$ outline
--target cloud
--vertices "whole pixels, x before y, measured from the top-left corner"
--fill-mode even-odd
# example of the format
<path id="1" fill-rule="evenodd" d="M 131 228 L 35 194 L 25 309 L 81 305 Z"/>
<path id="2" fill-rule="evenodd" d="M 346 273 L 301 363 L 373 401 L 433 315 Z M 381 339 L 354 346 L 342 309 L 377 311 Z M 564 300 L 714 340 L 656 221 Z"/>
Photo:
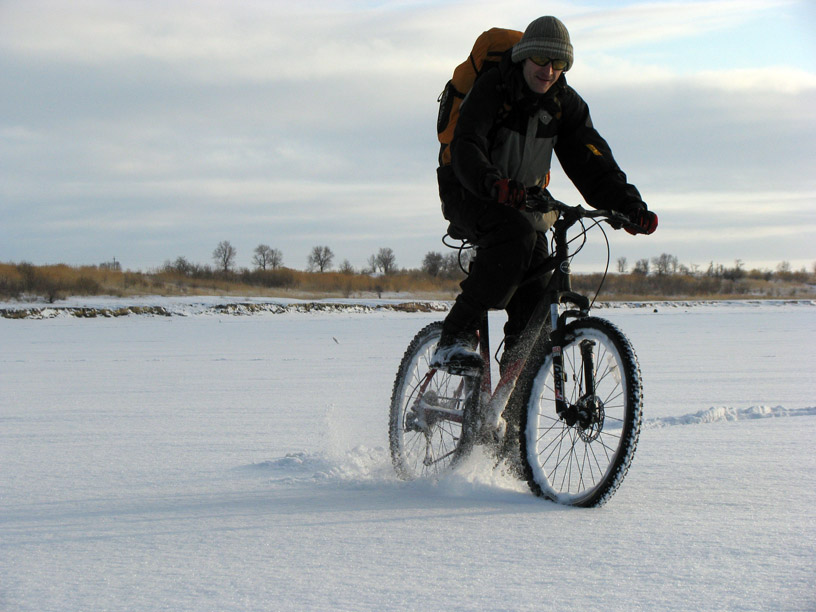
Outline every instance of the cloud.
<path id="1" fill-rule="evenodd" d="M 606 50 L 658 43 L 664 44 L 673 40 L 703 37 L 710 33 L 733 29 L 770 11 L 778 10 L 796 4 L 789 0 L 705 0 L 697 1 L 642 2 L 600 11 L 596 6 L 587 6 L 584 13 L 570 16 L 570 32 L 575 44 L 585 51 Z"/>
<path id="2" fill-rule="evenodd" d="M 782 65 L 759 68 L 728 70 L 710 70 L 702 71 L 697 74 L 696 79 L 700 85 L 713 89 L 718 89 L 730 93 L 772 96 L 792 96 L 812 94 L 816 89 L 816 74 L 804 70 Z"/>
<path id="3" fill-rule="evenodd" d="M 490 25 L 523 27 L 543 9 L 538 2 L 361 2 L 320 0 L 313 2 L 141 2 L 28 0 L 3 2 L 0 8 L 0 173 L 0 209 L 7 229 L 0 229 L 0 259 L 35 258 L 29 253 L 58 248 L 52 258 L 94 262 L 98 249 L 131 248 L 132 259 L 154 266 L 179 253 L 205 262 L 217 241 L 228 238 L 246 254 L 260 242 L 283 246 L 289 265 L 302 265 L 314 239 L 331 245 L 335 252 L 359 265 L 380 246 L 394 247 L 403 265 L 418 265 L 425 251 L 438 249 L 445 224 L 440 215 L 435 182 L 437 97 L 454 66 L 464 59 L 476 35 Z M 671 195 L 678 192 L 746 195 L 755 186 L 763 192 L 813 194 L 815 74 L 790 65 L 725 68 L 715 65 L 689 75 L 672 48 L 649 54 L 644 48 L 732 29 L 792 4 L 787 2 L 741 1 L 638 3 L 609 10 L 569 2 L 549 3 L 545 10 L 564 17 L 582 56 L 569 78 L 591 105 L 594 119 L 622 165 L 650 203 L 683 219 Z M 553 186 L 568 192 L 563 176 Z"/>

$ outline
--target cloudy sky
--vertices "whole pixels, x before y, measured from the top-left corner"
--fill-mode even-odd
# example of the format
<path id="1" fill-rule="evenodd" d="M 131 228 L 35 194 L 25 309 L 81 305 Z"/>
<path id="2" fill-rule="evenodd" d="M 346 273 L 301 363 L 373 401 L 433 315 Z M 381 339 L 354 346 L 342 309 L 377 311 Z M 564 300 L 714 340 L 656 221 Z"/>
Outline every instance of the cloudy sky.
<path id="1" fill-rule="evenodd" d="M 746 262 L 747 267 L 774 268 L 782 260 L 810 268 L 816 260 L 816 7 L 812 0 L 609 1 L 279 0 L 0 0 L 0 262 L 95 264 L 116 258 L 127 269 L 149 270 L 179 256 L 207 264 L 218 241 L 229 240 L 238 250 L 238 265 L 250 267 L 253 248 L 262 243 L 282 250 L 285 265 L 303 269 L 312 246 L 325 245 L 359 269 L 381 246 L 394 249 L 400 267 L 418 267 L 427 251 L 446 251 L 439 240 L 446 226 L 440 213 L 435 180 L 437 95 L 480 31 L 495 26 L 522 29 L 540 14 L 558 15 L 569 28 L 577 56 L 568 80 L 589 103 L 595 124 L 610 143 L 618 161 L 660 219 L 660 230 L 649 238 L 616 232 L 612 239 L 613 256 L 635 260 L 668 252 L 687 264 Z M 550 189 L 557 198 L 578 203 L 581 198 L 557 168 Z M 605 254 L 593 247 L 577 263 L 581 269 L 602 269 Z"/>

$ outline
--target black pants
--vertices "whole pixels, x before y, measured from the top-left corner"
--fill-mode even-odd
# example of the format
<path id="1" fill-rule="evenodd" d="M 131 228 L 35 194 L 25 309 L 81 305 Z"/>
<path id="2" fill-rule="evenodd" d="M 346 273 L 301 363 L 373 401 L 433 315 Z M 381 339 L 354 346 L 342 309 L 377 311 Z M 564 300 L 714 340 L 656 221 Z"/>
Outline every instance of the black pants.
<path id="1" fill-rule="evenodd" d="M 548 255 L 546 232 L 537 232 L 528 217 L 514 209 L 494 202 L 477 199 L 463 190 L 454 197 L 443 200 L 444 214 L 458 234 L 464 236 L 478 247 L 468 276 L 461 284 L 462 293 L 456 301 L 481 311 L 492 309 L 506 309 L 509 318 L 504 330 L 508 340 L 522 332 L 545 290 L 546 278 L 542 278 L 520 285 L 527 271 L 543 262 Z"/>

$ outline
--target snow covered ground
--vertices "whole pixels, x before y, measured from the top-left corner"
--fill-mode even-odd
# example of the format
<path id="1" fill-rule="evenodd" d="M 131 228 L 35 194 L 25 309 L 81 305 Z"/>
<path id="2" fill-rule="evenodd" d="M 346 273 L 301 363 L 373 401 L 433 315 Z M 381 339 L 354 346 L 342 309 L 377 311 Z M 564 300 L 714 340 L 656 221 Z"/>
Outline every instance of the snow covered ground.
<path id="1" fill-rule="evenodd" d="M 595 311 L 621 325 L 638 351 L 644 378 L 646 423 L 631 471 L 616 496 L 602 509 L 578 510 L 542 501 L 477 457 L 439 482 L 399 482 L 393 475 L 387 448 L 387 410 L 395 369 L 412 334 L 441 313 L 365 312 L 264 312 L 237 317 L 182 301 L 170 301 L 180 315 L 83 319 L 65 314 L 42 320 L 0 320 L 0 611 L 95 610 L 816 610 L 816 306 L 812 303 L 738 303 L 610 308 Z"/>

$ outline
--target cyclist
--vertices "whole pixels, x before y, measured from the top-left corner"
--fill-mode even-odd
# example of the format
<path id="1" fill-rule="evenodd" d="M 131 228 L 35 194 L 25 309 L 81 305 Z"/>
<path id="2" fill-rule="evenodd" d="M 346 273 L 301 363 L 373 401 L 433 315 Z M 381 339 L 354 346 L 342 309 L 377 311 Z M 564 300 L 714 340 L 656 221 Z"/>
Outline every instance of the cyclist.
<path id="1" fill-rule="evenodd" d="M 503 57 L 498 69 L 491 69 L 478 79 L 462 104 L 451 147 L 451 164 L 440 166 L 437 172 L 443 215 L 450 222 L 449 233 L 455 238 L 465 238 L 478 247 L 467 278 L 461 284 L 461 291 L 444 322 L 441 339 L 432 359 L 432 367 L 470 369 L 481 368 L 482 358 L 475 350 L 477 328 L 486 309 L 505 309 L 509 317 L 505 326 L 505 355 L 516 344 L 547 284 L 544 278 L 520 285 L 526 272 L 548 256 L 546 234 L 558 215 L 524 210 L 527 189 L 542 189 L 545 197 L 553 150 L 567 174 L 590 206 L 623 212 L 647 234 L 657 228 L 657 216 L 648 210 L 635 186 L 627 182 L 607 143 L 593 127 L 586 102 L 567 84 L 564 74 L 573 65 L 573 49 L 567 29 L 559 19 L 546 15 L 529 24 L 519 42 Z"/>

